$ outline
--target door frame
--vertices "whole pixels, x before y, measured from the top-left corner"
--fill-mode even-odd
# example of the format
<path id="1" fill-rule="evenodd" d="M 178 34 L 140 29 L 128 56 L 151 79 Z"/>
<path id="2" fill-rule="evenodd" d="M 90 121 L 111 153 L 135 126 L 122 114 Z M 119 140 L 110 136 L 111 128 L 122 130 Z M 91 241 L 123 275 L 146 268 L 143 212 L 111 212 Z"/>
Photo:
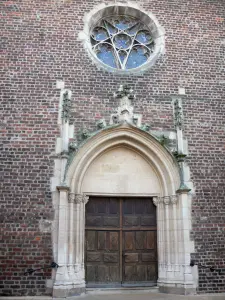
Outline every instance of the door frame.
<path id="1" fill-rule="evenodd" d="M 101 195 L 97 196 L 89 195 L 89 201 L 91 197 L 93 201 L 96 198 L 111 198 L 116 199 L 119 203 L 119 227 L 107 227 L 107 229 L 103 227 L 87 226 L 85 222 L 85 255 L 84 264 L 86 265 L 86 259 L 87 252 L 86 245 L 86 231 L 100 231 L 104 230 L 111 231 L 119 231 L 119 256 L 120 280 L 121 284 L 117 283 L 108 284 L 100 283 L 86 283 L 86 286 L 92 288 L 103 287 L 101 288 L 118 287 L 132 287 L 157 286 L 157 279 L 156 282 L 152 282 L 147 283 L 147 282 L 131 283 L 125 282 L 124 277 L 124 251 L 125 253 L 124 246 L 124 231 L 155 231 L 155 236 L 154 241 L 156 245 L 154 249 L 155 253 L 156 277 L 158 277 L 158 266 L 157 243 L 157 220 L 156 216 L 157 212 L 155 210 L 155 218 L 156 218 L 154 226 L 145 226 L 137 228 L 137 227 L 132 228 L 128 226 L 127 229 L 123 224 L 123 218 L 124 214 L 123 209 L 123 201 L 126 199 L 145 199 L 151 201 L 154 206 L 153 197 L 143 197 L 138 196 L 128 197 L 118 197 Z M 85 214 L 85 221 L 86 219 L 86 212 Z M 85 265 L 85 271 L 86 267 Z M 86 279 L 86 273 L 85 276 Z"/>
<path id="2" fill-rule="evenodd" d="M 130 148 L 138 153 L 154 168 L 161 185 L 160 192 L 151 192 L 147 195 L 134 194 L 130 195 L 128 191 L 125 195 L 112 191 L 107 195 L 112 196 L 154 196 L 153 202 L 157 207 L 157 229 L 158 261 L 158 285 L 161 291 L 182 294 L 195 293 L 197 284 L 196 270 L 190 266 L 191 255 L 194 251 L 194 243 L 190 240 L 191 220 L 190 206 L 192 197 L 185 185 L 181 183 L 178 163 L 174 157 L 155 137 L 132 125 L 125 123 L 117 126 L 104 129 L 85 141 L 67 163 L 67 158 L 62 157 L 56 164 L 55 172 L 60 174 L 60 178 L 52 178 L 58 183 L 52 191 L 53 202 L 56 208 L 54 225 L 56 229 L 53 235 L 53 256 L 59 267 L 53 277 L 53 297 L 59 297 L 85 293 L 84 266 L 84 227 L 85 205 L 88 200 L 88 196 L 94 193 L 82 189 L 82 185 L 86 172 L 95 159 L 105 152 L 118 146 Z M 60 184 L 62 178 L 64 183 Z M 99 192 L 94 194 L 103 194 Z"/>

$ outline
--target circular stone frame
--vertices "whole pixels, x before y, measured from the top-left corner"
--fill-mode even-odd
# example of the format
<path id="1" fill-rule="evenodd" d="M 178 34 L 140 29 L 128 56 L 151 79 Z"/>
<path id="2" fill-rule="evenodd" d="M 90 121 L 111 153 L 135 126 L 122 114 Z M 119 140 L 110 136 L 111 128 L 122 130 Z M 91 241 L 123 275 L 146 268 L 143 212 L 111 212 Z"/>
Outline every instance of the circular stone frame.
<path id="1" fill-rule="evenodd" d="M 123 3 L 101 4 L 97 6 L 89 13 L 84 17 L 84 27 L 83 31 L 79 33 L 79 38 L 83 43 L 85 49 L 95 65 L 99 68 L 109 72 L 113 72 L 119 74 L 138 74 L 142 73 L 146 70 L 153 66 L 158 58 L 165 53 L 165 32 L 163 28 L 159 23 L 154 15 L 151 13 L 143 11 L 138 5 L 128 2 L 127 3 Z M 142 65 L 136 68 L 130 69 L 116 69 L 109 66 L 105 64 L 99 59 L 97 57 L 92 49 L 91 41 L 90 39 L 91 35 L 91 31 L 95 25 L 99 22 L 99 20 L 108 16 L 112 16 L 113 15 L 128 15 L 137 18 L 148 27 L 150 31 L 155 44 L 154 46 L 154 50 L 150 57 L 148 61 Z"/>

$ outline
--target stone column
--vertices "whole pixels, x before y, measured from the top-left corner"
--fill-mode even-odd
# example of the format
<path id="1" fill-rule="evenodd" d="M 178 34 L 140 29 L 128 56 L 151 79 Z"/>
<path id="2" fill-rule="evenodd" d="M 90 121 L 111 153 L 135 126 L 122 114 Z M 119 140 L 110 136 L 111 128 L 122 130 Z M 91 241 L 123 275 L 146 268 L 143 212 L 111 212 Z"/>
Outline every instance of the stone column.
<path id="1" fill-rule="evenodd" d="M 164 218 L 163 213 L 164 215 L 163 207 L 162 198 L 158 197 L 153 197 L 153 202 L 157 208 L 157 240 L 158 260 L 158 281 L 162 280 L 165 276 L 164 267 L 165 262 L 164 261 L 164 231 L 163 233 L 164 227 Z"/>
<path id="2" fill-rule="evenodd" d="M 183 252 L 181 256 L 181 262 L 183 266 L 183 281 L 185 294 L 191 293 L 195 293 L 196 289 L 191 267 L 190 264 L 190 256 L 191 252 L 190 243 L 190 210 L 188 202 L 188 195 L 189 189 L 181 189 L 176 192 L 179 194 L 180 211 L 181 227 L 180 225 L 181 234 L 182 240 L 181 238 Z"/>
<path id="3" fill-rule="evenodd" d="M 177 205 L 178 199 L 178 195 L 173 195 L 169 197 L 172 205 L 172 216 L 173 228 L 171 232 L 171 239 L 173 242 L 173 253 L 171 254 L 173 257 L 174 269 L 173 267 L 174 272 L 174 276 L 175 278 L 179 277 L 179 270 L 180 272 L 179 265 L 179 259 L 178 254 L 179 256 L 178 247 L 178 226 L 177 217 L 178 219 L 177 212 L 178 207 Z"/>
<path id="4" fill-rule="evenodd" d="M 171 254 L 171 250 L 170 233 L 171 228 L 169 211 L 170 197 L 168 196 L 164 196 L 166 197 L 163 197 L 165 217 L 165 224 L 164 222 L 165 230 L 165 242 L 166 240 L 165 246 L 166 252 L 165 250 L 166 260 L 166 268 L 167 278 L 170 278 L 171 276 L 171 257 L 170 259 Z"/>
<path id="5" fill-rule="evenodd" d="M 85 195 L 81 194 L 76 194 L 74 200 L 74 218 L 75 222 L 74 227 L 75 228 L 74 233 L 74 261 L 75 273 L 74 286 L 77 291 L 77 294 L 82 294 L 85 290 L 85 281 L 84 260 L 84 253 L 85 249 L 84 245 L 85 239 L 85 204 L 87 203 L 88 199 L 89 198 Z"/>
<path id="6" fill-rule="evenodd" d="M 56 273 L 56 276 L 53 288 L 53 297 L 63 297 L 67 295 L 67 287 L 71 285 L 71 282 L 69 277 L 67 265 L 68 263 L 68 194 L 69 188 L 65 186 L 59 186 L 58 189 L 60 194 L 59 201 L 59 211 L 58 234 L 58 239 L 57 243 L 58 247 L 57 256 L 57 262 L 59 266 Z"/>
<path id="7" fill-rule="evenodd" d="M 76 194 L 75 197 L 75 207 L 74 211 L 75 215 L 75 225 L 74 223 L 75 229 L 74 234 L 75 256 L 75 274 L 76 282 L 75 280 L 76 285 L 78 285 L 82 284 L 81 275 L 80 277 L 81 261 L 80 240 L 81 235 L 80 230 L 81 226 L 80 222 L 81 224 L 80 218 L 81 220 L 81 211 L 82 195 L 80 194 Z"/>
<path id="8" fill-rule="evenodd" d="M 81 266 L 81 275 L 82 281 L 86 282 L 85 281 L 85 271 L 84 264 L 85 246 L 85 208 L 87 201 L 88 203 L 89 197 L 85 195 L 83 195 L 82 200 L 82 216 L 81 233 L 81 251 L 82 255 Z"/>
<path id="9" fill-rule="evenodd" d="M 73 282 L 75 281 L 74 259 L 74 232 L 75 228 L 74 219 L 74 205 L 75 195 L 74 193 L 70 193 L 68 199 L 68 203 L 69 213 L 68 211 L 69 217 L 69 240 L 68 263 L 68 271 L 70 280 Z"/>

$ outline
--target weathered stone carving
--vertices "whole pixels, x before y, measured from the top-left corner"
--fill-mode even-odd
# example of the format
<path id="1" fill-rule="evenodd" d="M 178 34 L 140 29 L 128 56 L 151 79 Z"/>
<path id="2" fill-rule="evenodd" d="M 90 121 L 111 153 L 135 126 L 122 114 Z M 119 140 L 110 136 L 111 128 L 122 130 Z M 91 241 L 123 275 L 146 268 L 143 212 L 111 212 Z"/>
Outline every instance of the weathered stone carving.
<path id="1" fill-rule="evenodd" d="M 153 197 L 153 202 L 156 207 L 159 203 L 159 199 L 161 198 L 157 197 Z"/>
<path id="2" fill-rule="evenodd" d="M 68 203 L 74 203 L 75 198 L 75 194 L 74 193 L 70 193 L 68 197 Z"/>
<path id="3" fill-rule="evenodd" d="M 165 205 L 169 205 L 170 203 L 170 196 L 166 196 L 162 198 L 164 199 L 163 200 Z"/>
<path id="4" fill-rule="evenodd" d="M 170 200 L 172 204 L 176 204 L 178 200 L 178 195 L 172 195 L 171 197 L 170 195 Z"/>
<path id="5" fill-rule="evenodd" d="M 177 127 L 181 130 L 183 126 L 183 114 L 181 102 L 181 99 L 175 99 L 174 102 L 174 119 L 175 127 Z"/>
<path id="6" fill-rule="evenodd" d="M 82 203 L 83 199 L 83 195 L 81 194 L 75 194 L 74 204 L 75 203 L 76 204 L 78 204 Z"/>
<path id="7" fill-rule="evenodd" d="M 178 200 L 178 195 L 170 195 L 172 196 L 157 197 L 153 197 L 153 202 L 155 206 L 158 206 L 160 203 L 164 203 L 166 205 L 172 204 L 176 204 Z"/>
<path id="8" fill-rule="evenodd" d="M 146 124 L 143 124 L 140 128 L 144 131 L 149 132 L 150 128 L 150 125 Z"/>
<path id="9" fill-rule="evenodd" d="M 126 97 L 131 100 L 132 100 L 136 97 L 135 96 L 133 92 L 133 88 L 132 90 L 128 85 L 120 85 L 120 86 L 117 92 L 114 93 L 114 97 L 117 98 L 122 98 Z"/>
<path id="10" fill-rule="evenodd" d="M 105 119 L 102 119 L 97 122 L 97 127 L 98 129 L 102 129 L 106 127 L 106 123 Z"/>
<path id="11" fill-rule="evenodd" d="M 75 141 L 71 141 L 70 143 L 69 141 L 69 152 L 74 151 L 76 151 L 78 148 L 77 143 Z"/>
<path id="12" fill-rule="evenodd" d="M 71 105 L 71 101 L 69 93 L 69 91 L 65 91 L 63 94 L 62 105 L 62 119 L 66 122 L 70 121 L 70 115 Z"/>
<path id="13" fill-rule="evenodd" d="M 114 97 L 120 99 L 120 102 L 116 112 L 115 113 L 111 115 L 110 124 L 116 124 L 120 123 L 127 122 L 134 125 L 139 126 L 141 125 L 141 115 L 135 114 L 134 115 L 133 108 L 131 101 L 135 98 L 133 91 L 128 85 L 121 85 L 118 90 L 114 95 Z"/>
<path id="14" fill-rule="evenodd" d="M 88 196 L 84 194 L 83 195 L 82 202 L 86 205 L 89 200 L 89 196 Z"/>
<path id="15" fill-rule="evenodd" d="M 82 141 L 83 140 L 84 140 L 90 137 L 91 135 L 91 134 L 86 127 L 84 127 L 80 135 Z"/>

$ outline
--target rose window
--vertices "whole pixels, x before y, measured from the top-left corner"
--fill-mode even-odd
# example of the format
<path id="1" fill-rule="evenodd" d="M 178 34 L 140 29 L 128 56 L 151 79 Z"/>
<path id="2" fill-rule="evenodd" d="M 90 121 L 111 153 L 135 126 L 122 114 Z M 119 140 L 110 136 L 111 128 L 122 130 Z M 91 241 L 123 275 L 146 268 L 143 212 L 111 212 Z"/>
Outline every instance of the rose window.
<path id="1" fill-rule="evenodd" d="M 99 60 L 112 68 L 122 70 L 138 68 L 148 62 L 151 58 L 151 56 L 154 51 L 155 44 L 150 31 L 146 25 L 137 18 L 129 16 L 119 15 L 121 16 L 106 17 L 101 19 L 96 25 L 91 32 L 91 41 L 92 49 Z"/>

